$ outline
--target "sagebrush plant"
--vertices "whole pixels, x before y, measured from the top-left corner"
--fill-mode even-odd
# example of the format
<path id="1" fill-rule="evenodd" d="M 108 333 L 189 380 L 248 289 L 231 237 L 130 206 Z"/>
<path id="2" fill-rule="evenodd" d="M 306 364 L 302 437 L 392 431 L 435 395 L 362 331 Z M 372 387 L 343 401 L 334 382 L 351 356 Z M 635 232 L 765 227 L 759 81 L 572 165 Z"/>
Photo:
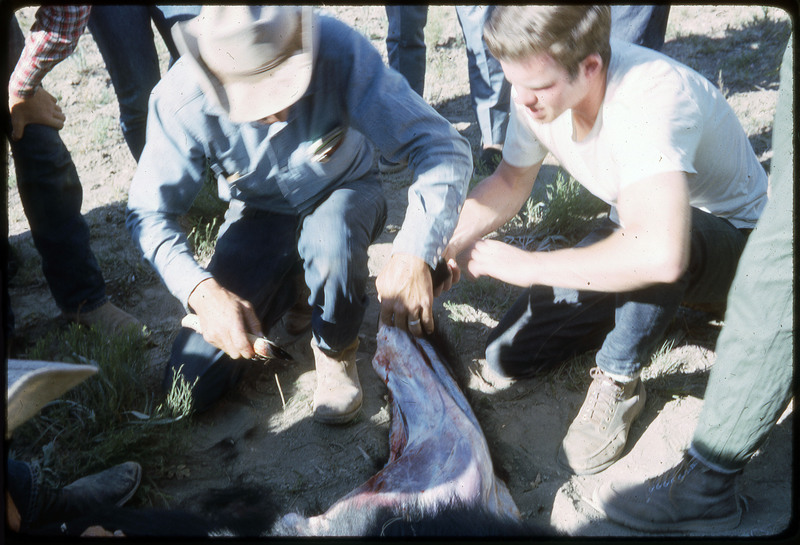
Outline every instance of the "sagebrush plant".
<path id="1" fill-rule="evenodd" d="M 148 374 L 146 343 L 136 332 L 122 332 L 112 335 L 72 324 L 63 330 L 51 332 L 37 342 L 27 355 L 30 359 L 95 365 L 99 368 L 97 373 L 47 405 L 34 417 L 15 430 L 11 443 L 11 457 L 40 464 L 48 486 L 61 486 L 81 477 L 128 460 L 140 462 L 148 482 L 166 475 L 185 449 L 190 424 L 188 403 L 178 403 L 171 406 L 153 393 L 153 388 L 144 379 Z M 166 399 L 181 399 L 186 397 L 185 390 L 168 394 Z M 148 491 L 158 493 L 148 486 Z"/>

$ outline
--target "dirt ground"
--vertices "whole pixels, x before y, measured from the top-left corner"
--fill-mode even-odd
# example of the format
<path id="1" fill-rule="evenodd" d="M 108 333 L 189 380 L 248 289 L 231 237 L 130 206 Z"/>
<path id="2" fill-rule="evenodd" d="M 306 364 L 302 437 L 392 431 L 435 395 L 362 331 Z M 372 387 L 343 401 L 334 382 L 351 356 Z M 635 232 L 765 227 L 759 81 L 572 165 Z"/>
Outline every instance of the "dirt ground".
<path id="1" fill-rule="evenodd" d="M 643 415 L 634 423 L 627 453 L 616 465 L 594 476 L 576 477 L 559 468 L 555 461 L 558 445 L 585 395 L 592 358 L 581 359 L 538 380 L 523 381 L 497 392 L 469 370 L 481 361 L 486 334 L 499 318 L 496 305 L 468 299 L 463 285 L 437 300 L 437 323 L 459 356 L 452 364 L 483 427 L 498 467 L 526 521 L 572 536 L 646 536 L 607 522 L 582 499 L 608 479 L 643 479 L 660 473 L 677 461 L 691 437 L 700 410 L 717 334 L 723 324 L 720 317 L 682 309 L 668 333 L 674 342 L 665 359 L 670 363 L 645 373 L 648 398 Z M 358 365 L 364 392 L 364 408 L 353 424 L 329 428 L 310 419 L 314 374 L 308 335 L 292 341 L 280 330 L 270 332 L 295 356 L 295 363 L 254 363 L 246 379 L 212 411 L 196 417 L 196 436 L 170 479 L 159 482 L 169 505 L 200 512 L 223 509 L 232 518 L 257 530 L 269 512 L 317 514 L 379 470 L 388 457 L 389 408 L 386 388 L 372 370 L 378 307 L 372 282 L 369 309 L 360 334 Z M 61 64 L 44 83 L 58 98 L 69 119 L 62 133 L 78 168 L 84 188 L 84 212 L 92 230 L 92 244 L 105 273 L 110 300 L 143 320 L 153 332 L 151 381 L 158 382 L 183 311 L 140 257 L 124 227 L 125 196 L 135 165 L 118 129 L 116 99 L 100 56 L 87 33 L 75 55 Z M 785 11 L 756 7 L 674 6 L 664 51 L 693 67 L 724 88 L 765 167 L 769 167 L 772 118 L 777 95 L 779 62 L 791 27 Z M 790 407 L 738 483 L 750 500 L 739 527 L 719 537 L 774 536 L 796 525 L 793 503 L 793 412 Z M 434 6 L 428 30 L 429 52 L 426 98 L 477 147 L 477 127 L 470 109 L 463 39 L 452 6 Z M 20 358 L 41 332 L 63 325 L 44 281 L 11 173 L 9 180 L 9 240 L 20 256 L 20 272 L 10 289 L 18 336 L 16 352 Z M 403 218 L 409 177 L 401 175 L 384 180 L 391 211 L 386 230 L 370 252 L 369 271 L 374 278 L 387 258 L 394 235 Z M 331 11 L 366 34 L 385 55 L 385 16 L 382 6 L 337 7 Z M 453 307 L 468 304 L 470 310 L 454 319 Z"/>

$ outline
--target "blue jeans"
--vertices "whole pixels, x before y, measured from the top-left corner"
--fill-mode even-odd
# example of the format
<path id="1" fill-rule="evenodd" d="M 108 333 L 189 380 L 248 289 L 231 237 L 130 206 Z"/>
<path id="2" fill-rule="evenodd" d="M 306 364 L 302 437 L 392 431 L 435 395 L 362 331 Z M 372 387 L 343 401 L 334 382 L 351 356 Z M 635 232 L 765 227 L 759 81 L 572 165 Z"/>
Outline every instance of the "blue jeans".
<path id="1" fill-rule="evenodd" d="M 637 374 L 650 357 L 682 302 L 704 303 L 725 302 L 747 235 L 725 220 L 692 208 L 690 263 L 687 271 L 677 283 L 660 284 L 632 292 L 607 293 L 538 286 L 528 288 L 489 335 L 486 351 L 487 364 L 497 373 L 509 377 L 533 376 L 579 354 L 599 348 L 596 358 L 597 366 L 609 373 L 630 376 Z M 610 235 L 619 226 L 608 220 L 577 245 L 588 246 Z"/>
<path id="2" fill-rule="evenodd" d="M 146 121 L 150 92 L 160 79 L 160 68 L 151 25 L 151 20 L 155 23 L 171 55 L 171 60 L 177 59 L 179 55 L 171 36 L 171 28 L 174 23 L 191 18 L 199 14 L 200 6 L 107 5 L 100 4 L 93 6 L 88 26 L 103 58 L 116 92 L 120 110 L 120 122 L 124 138 L 132 154 L 137 161 L 144 146 Z"/>
<path id="3" fill-rule="evenodd" d="M 670 5 L 611 5 L 612 20 L 611 31 L 611 37 L 644 46 L 656 50 L 660 50 L 664 43 Z"/>
<path id="4" fill-rule="evenodd" d="M 41 507 L 42 499 L 40 495 L 44 493 L 40 484 L 40 475 L 38 466 L 25 463 L 9 457 L 7 461 L 6 484 L 6 489 L 10 495 L 21 517 L 21 525 L 20 530 L 26 531 L 31 523 L 37 520 Z"/>
<path id="5" fill-rule="evenodd" d="M 386 219 L 387 205 L 379 181 L 371 174 L 337 188 L 312 211 L 303 217 L 283 215 L 245 208 L 235 201 L 229 209 L 208 269 L 222 286 L 251 302 L 266 333 L 297 300 L 296 277 L 302 273 L 310 292 L 308 301 L 312 308 L 312 335 L 321 349 L 332 354 L 342 351 L 356 339 L 367 306 L 366 283 L 369 277 L 367 249 L 382 231 Z M 205 341 L 201 335 L 183 328 L 174 343 L 164 383 L 169 389 L 175 376 L 181 375 L 188 384 L 196 383 L 193 389 L 194 408 L 198 411 L 206 409 L 237 381 L 245 362 L 232 359 Z"/>
<path id="6" fill-rule="evenodd" d="M 385 5 L 388 22 L 388 29 L 386 41 L 388 61 L 390 66 L 404 76 L 413 90 L 423 96 L 426 68 L 426 46 L 424 36 L 424 28 L 427 22 L 428 5 Z"/>
<path id="7" fill-rule="evenodd" d="M 505 78 L 501 65 L 491 54 L 483 39 L 483 27 L 489 12 L 489 6 L 463 6 L 456 6 L 456 11 L 465 41 L 468 61 L 468 69 L 472 106 L 477 118 L 481 134 L 482 147 L 503 146 L 509 116 L 510 100 L 510 85 Z"/>
<path id="8" fill-rule="evenodd" d="M 106 303 L 105 283 L 97 261 L 91 249 L 89 228 L 81 213 L 82 189 L 75 166 L 57 130 L 43 125 L 30 124 L 26 127 L 22 139 L 15 141 L 9 138 L 16 173 L 18 189 L 34 242 L 42 260 L 42 270 L 56 304 L 64 313 L 87 312 L 95 309 Z"/>

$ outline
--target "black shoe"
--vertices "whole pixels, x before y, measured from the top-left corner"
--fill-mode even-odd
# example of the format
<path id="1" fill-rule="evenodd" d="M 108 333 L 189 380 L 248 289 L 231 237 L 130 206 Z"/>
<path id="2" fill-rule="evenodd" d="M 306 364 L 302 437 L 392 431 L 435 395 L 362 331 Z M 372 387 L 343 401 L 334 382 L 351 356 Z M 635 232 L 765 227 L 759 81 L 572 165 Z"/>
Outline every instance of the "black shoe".
<path id="1" fill-rule="evenodd" d="M 54 522 L 63 522 L 78 517 L 87 515 L 100 508 L 114 506 L 119 507 L 125 504 L 135 493 L 140 483 L 142 470 L 141 466 L 135 462 L 125 462 L 98 473 L 81 478 L 59 490 L 44 504 L 35 524 L 42 524 Z"/>
<path id="2" fill-rule="evenodd" d="M 680 464 L 660 475 L 638 484 L 609 482 L 597 489 L 593 495 L 593 503 L 612 521 L 632 528 L 649 532 L 713 532 L 732 529 L 738 526 L 742 515 L 742 500 L 735 488 L 735 481 L 738 473 L 723 473 L 710 468 L 689 454 L 685 454 Z"/>

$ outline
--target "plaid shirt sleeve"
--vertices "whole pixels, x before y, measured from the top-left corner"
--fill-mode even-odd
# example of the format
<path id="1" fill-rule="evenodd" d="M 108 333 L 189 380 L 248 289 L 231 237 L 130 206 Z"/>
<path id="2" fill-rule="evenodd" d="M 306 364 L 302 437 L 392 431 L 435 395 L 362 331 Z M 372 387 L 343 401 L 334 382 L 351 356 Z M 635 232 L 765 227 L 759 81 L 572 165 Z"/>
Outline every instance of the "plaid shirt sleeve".
<path id="1" fill-rule="evenodd" d="M 43 6 L 38 9 L 23 51 L 9 81 L 9 96 L 24 97 L 32 96 L 46 74 L 56 65 L 73 52 L 87 24 L 91 10 L 91 6 Z"/>

